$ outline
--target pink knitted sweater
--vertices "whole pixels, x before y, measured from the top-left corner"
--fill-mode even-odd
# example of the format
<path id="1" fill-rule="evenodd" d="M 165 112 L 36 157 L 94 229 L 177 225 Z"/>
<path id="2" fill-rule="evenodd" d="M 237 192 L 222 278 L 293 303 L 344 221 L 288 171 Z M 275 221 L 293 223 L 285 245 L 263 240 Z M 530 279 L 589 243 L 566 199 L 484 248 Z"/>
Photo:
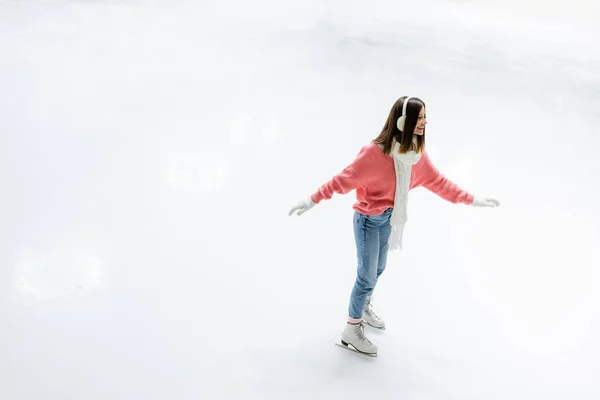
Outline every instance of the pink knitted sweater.
<path id="1" fill-rule="evenodd" d="M 355 189 L 357 201 L 353 204 L 353 209 L 366 215 L 378 215 L 394 205 L 396 178 L 393 157 L 385 154 L 377 144 L 371 143 L 362 147 L 354 161 L 341 172 L 323 185 L 311 196 L 312 201 L 317 204 L 324 199 L 330 199 L 334 193 L 345 194 Z M 460 188 L 441 174 L 431 161 L 428 155 L 425 151 L 419 161 L 411 168 L 410 189 L 422 186 L 444 199 L 453 203 L 463 203 L 469 205 L 473 202 L 473 196 Z"/>

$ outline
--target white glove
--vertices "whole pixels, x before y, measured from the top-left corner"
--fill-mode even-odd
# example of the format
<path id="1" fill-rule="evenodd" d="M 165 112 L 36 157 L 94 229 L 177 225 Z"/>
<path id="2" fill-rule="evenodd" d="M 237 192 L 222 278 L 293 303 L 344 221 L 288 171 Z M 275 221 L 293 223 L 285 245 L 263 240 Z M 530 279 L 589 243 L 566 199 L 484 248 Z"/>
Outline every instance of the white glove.
<path id="1" fill-rule="evenodd" d="M 474 199 L 471 205 L 475 207 L 498 207 L 500 204 L 498 200 L 491 198 L 474 198 Z"/>
<path id="2" fill-rule="evenodd" d="M 300 202 L 289 211 L 289 216 L 291 216 L 294 212 L 299 216 L 301 215 L 315 206 L 315 204 L 310 197 L 307 200 Z"/>

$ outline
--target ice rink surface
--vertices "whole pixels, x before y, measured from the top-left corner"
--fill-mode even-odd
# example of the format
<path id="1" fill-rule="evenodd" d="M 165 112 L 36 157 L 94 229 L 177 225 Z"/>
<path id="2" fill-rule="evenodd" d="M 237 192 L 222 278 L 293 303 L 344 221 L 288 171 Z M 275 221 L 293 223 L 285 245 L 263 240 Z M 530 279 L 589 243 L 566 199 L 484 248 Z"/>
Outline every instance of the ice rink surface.
<path id="1" fill-rule="evenodd" d="M 299 1 L 4 1 L 0 2 L 0 398 L 4 400 L 238 399 L 591 400 L 600 398 L 600 256 L 600 138 L 600 29 L 597 24 L 600 7 L 594 1 Z M 427 103 L 427 145 L 434 164 L 451 180 L 477 196 L 498 198 L 500 209 L 477 209 L 451 204 L 422 188 L 411 191 L 404 251 L 393 254 L 375 292 L 375 309 L 386 321 L 386 332 L 366 331 L 380 351 L 373 360 L 335 347 L 343 330 L 356 267 L 352 222 L 354 192 L 323 202 L 301 217 L 288 217 L 288 210 L 341 170 L 379 133 L 394 101 L 402 95 L 418 96 Z"/>

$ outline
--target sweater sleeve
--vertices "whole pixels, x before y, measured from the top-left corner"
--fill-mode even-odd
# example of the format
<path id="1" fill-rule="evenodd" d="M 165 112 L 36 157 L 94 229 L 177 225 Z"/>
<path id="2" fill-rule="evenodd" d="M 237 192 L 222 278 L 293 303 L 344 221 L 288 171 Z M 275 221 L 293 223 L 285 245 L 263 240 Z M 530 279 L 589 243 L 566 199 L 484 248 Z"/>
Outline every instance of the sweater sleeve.
<path id="1" fill-rule="evenodd" d="M 346 194 L 359 187 L 360 185 L 360 176 L 368 168 L 368 164 L 371 156 L 366 147 L 363 147 L 351 164 L 344 168 L 342 171 L 320 187 L 316 192 L 311 195 L 312 201 L 316 204 L 323 200 L 331 199 L 335 193 L 342 194 Z"/>
<path id="2" fill-rule="evenodd" d="M 419 175 L 419 184 L 444 199 L 454 204 L 463 203 L 469 205 L 472 203 L 474 196 L 461 188 L 443 175 L 433 164 L 430 159 L 428 154 L 425 151 L 422 156 L 422 164 Z"/>

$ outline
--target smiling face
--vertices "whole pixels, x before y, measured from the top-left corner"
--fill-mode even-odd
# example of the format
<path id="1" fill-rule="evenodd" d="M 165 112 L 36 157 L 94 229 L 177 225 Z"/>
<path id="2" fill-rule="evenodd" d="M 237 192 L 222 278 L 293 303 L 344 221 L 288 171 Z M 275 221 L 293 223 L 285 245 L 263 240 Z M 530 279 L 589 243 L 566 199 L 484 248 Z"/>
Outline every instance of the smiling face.
<path id="1" fill-rule="evenodd" d="M 424 133 L 426 123 L 427 124 L 425 107 L 423 106 L 420 111 L 419 114 L 417 122 L 415 126 L 414 133 L 416 135 L 423 135 Z"/>
<path id="2" fill-rule="evenodd" d="M 413 97 L 403 96 L 396 100 L 391 108 L 381 133 L 372 142 L 380 146 L 385 154 L 390 154 L 396 142 L 400 143 L 399 153 L 404 154 L 412 150 L 419 153 L 424 152 L 426 132 L 425 126 L 427 122 L 425 113 L 426 109 L 425 103 L 419 97 Z M 402 128 L 406 134 L 403 133 L 399 126 L 399 119 L 404 113 L 406 109 L 406 118 L 402 124 Z M 408 101 L 405 108 L 405 101 Z"/>

